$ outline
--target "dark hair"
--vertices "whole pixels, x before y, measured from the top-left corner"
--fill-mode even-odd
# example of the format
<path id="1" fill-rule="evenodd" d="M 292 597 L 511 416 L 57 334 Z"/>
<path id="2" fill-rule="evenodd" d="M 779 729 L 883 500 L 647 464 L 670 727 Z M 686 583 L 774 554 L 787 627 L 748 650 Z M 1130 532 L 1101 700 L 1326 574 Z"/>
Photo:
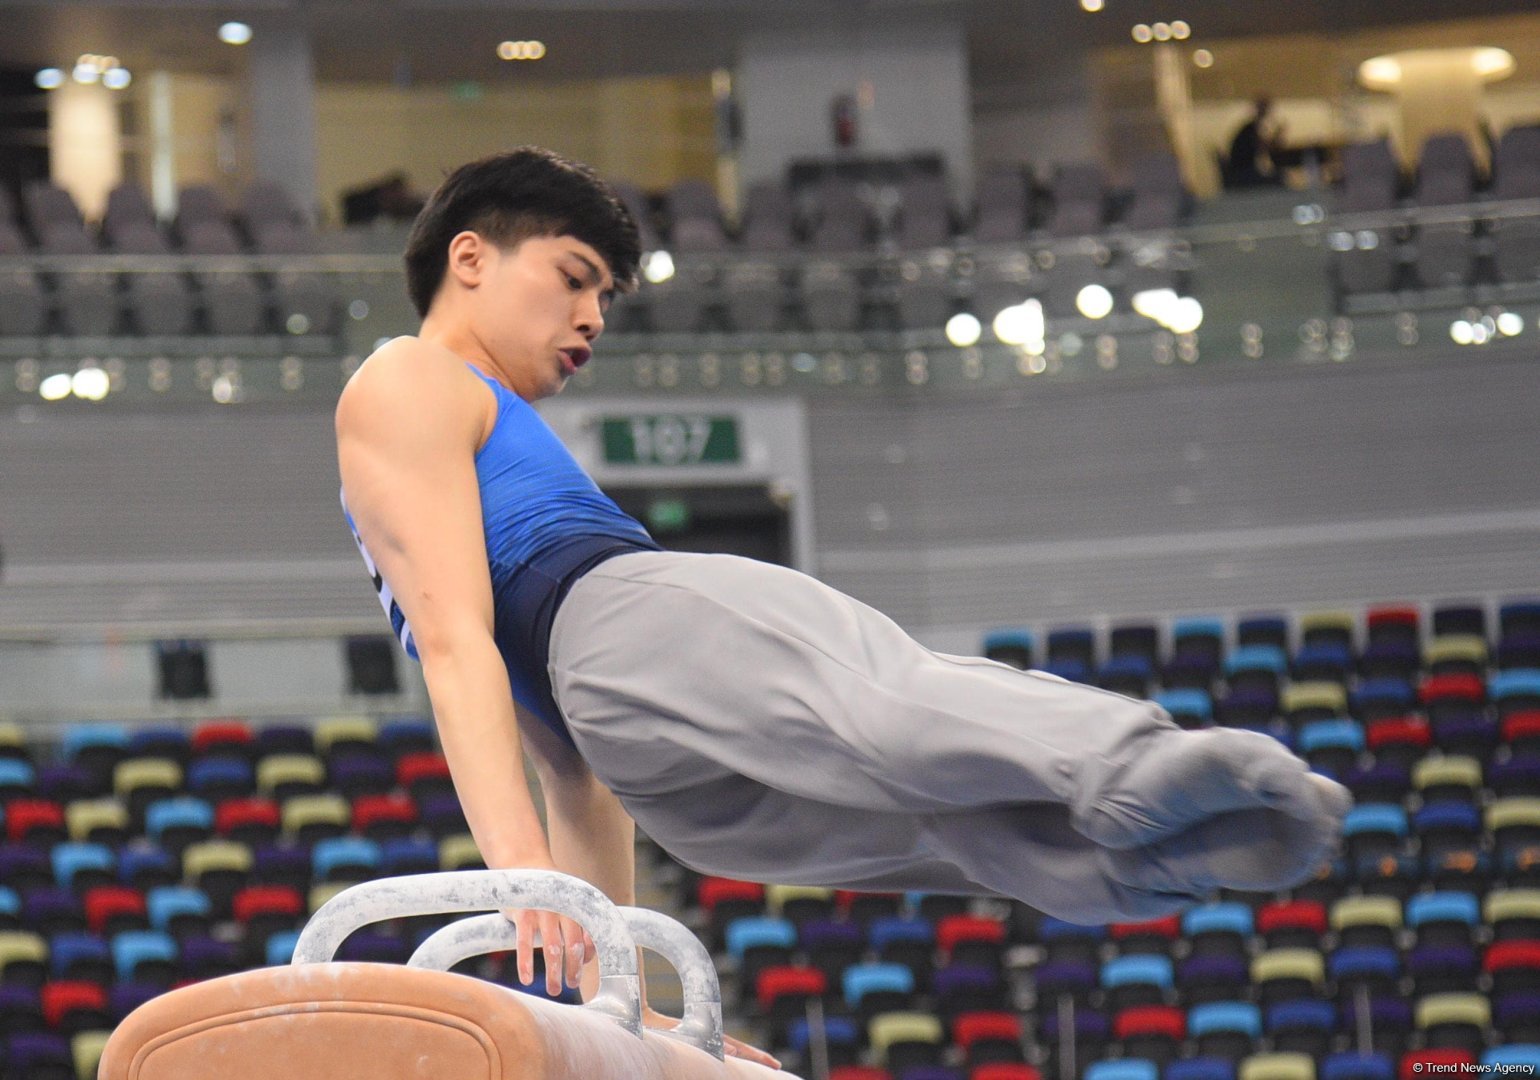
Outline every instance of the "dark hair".
<path id="1" fill-rule="evenodd" d="M 588 166 L 539 147 L 524 146 L 462 165 L 450 173 L 429 199 L 415 221 L 404 254 L 409 297 L 420 316 L 425 316 L 447 273 L 448 243 L 459 233 L 470 229 L 497 245 L 510 247 L 535 236 L 571 236 L 590 245 L 604 258 L 619 289 L 634 288 L 641 251 L 637 223 L 615 192 Z"/>

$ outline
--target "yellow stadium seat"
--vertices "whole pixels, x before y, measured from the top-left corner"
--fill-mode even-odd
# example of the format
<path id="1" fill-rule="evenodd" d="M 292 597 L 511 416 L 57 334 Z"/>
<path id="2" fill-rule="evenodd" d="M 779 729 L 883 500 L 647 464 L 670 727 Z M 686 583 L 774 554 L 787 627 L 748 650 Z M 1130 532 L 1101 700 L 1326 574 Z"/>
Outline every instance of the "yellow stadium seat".
<path id="1" fill-rule="evenodd" d="M 130 828 L 130 818 L 126 807 L 117 798 L 105 798 L 71 801 L 65 808 L 66 825 L 71 839 L 77 841 L 90 841 L 97 830 L 106 830 L 127 835 Z"/>
<path id="2" fill-rule="evenodd" d="M 128 798 L 136 791 L 145 788 L 165 789 L 173 792 L 180 791 L 182 784 L 182 771 L 178 762 L 163 758 L 139 758 L 122 761 L 115 767 L 113 777 L 113 789 L 118 796 Z"/>
<path id="3" fill-rule="evenodd" d="M 282 786 L 291 785 L 320 789 L 325 786 L 325 767 L 319 758 L 306 754 L 273 754 L 265 757 L 257 764 L 256 777 L 258 789 L 264 794 L 274 796 Z"/>
<path id="4" fill-rule="evenodd" d="M 1309 1054 L 1290 1052 L 1276 1052 L 1251 1055 L 1241 1061 L 1238 1072 L 1238 1080 L 1315 1080 L 1315 1061 Z"/>
<path id="5" fill-rule="evenodd" d="M 310 888 L 308 896 L 308 913 L 313 915 L 319 908 L 339 893 L 350 886 L 350 882 L 322 882 L 314 885 Z"/>
<path id="6" fill-rule="evenodd" d="M 1474 758 L 1461 755 L 1449 756 L 1434 756 L 1423 758 L 1414 767 L 1412 777 L 1414 786 L 1419 792 L 1434 787 L 1457 787 L 1469 790 L 1473 798 L 1482 784 L 1482 771 L 1480 763 Z"/>
<path id="7" fill-rule="evenodd" d="M 1292 684 L 1283 692 L 1281 704 L 1284 714 L 1292 716 L 1296 713 L 1308 710 L 1324 712 L 1334 717 L 1345 717 L 1348 712 L 1348 700 L 1346 690 L 1337 683 L 1321 681 L 1311 681 Z"/>
<path id="8" fill-rule="evenodd" d="M 443 838 L 439 844 L 440 869 L 447 871 L 478 868 L 484 865 L 482 857 L 474 839 L 470 834 L 457 834 Z"/>
<path id="9" fill-rule="evenodd" d="M 348 830 L 351 818 L 351 807 L 341 795 L 333 794 L 297 795 L 284 800 L 280 808 L 281 829 L 285 835 L 298 837 L 312 841 L 324 835 L 340 835 Z"/>
<path id="10" fill-rule="evenodd" d="M 938 1045 L 945 1041 L 941 1020 L 934 1015 L 916 1012 L 893 1012 L 880 1014 L 872 1018 L 868 1026 L 869 1042 L 881 1061 L 886 1062 L 889 1048 L 898 1043 L 924 1043 Z"/>
<path id="11" fill-rule="evenodd" d="M 249 873 L 252 863 L 252 853 L 248 845 L 226 840 L 208 840 L 191 844 L 184 850 L 182 863 L 184 880 L 195 882 L 206 873 L 226 870 Z"/>
<path id="12" fill-rule="evenodd" d="M 833 893 L 832 889 L 810 886 L 769 885 L 766 889 L 767 908 L 773 915 L 780 916 L 788 903 L 805 900 L 833 903 Z"/>
<path id="13" fill-rule="evenodd" d="M 1339 932 L 1349 928 L 1367 926 L 1380 926 L 1392 931 L 1399 930 L 1403 922 L 1402 906 L 1396 898 L 1383 895 L 1365 895 L 1340 899 L 1332 905 L 1329 915 L 1331 928 Z"/>
<path id="14" fill-rule="evenodd" d="M 8 969 L 17 964 L 46 965 L 49 958 L 48 944 L 42 936 L 28 931 L 0 931 L 0 980 L 3 980 Z"/>
<path id="15" fill-rule="evenodd" d="M 378 728 L 373 720 L 364 716 L 348 716 L 322 719 L 315 725 L 314 738 L 316 747 L 324 755 L 339 743 L 348 742 L 374 743 L 378 736 Z"/>
<path id="16" fill-rule="evenodd" d="M 76 1073 L 77 1080 L 96 1080 L 98 1067 L 103 1051 L 111 1033 L 107 1031 L 83 1031 L 76 1034 L 71 1040 L 71 1051 Z"/>
<path id="17" fill-rule="evenodd" d="M 1476 635 L 1444 635 L 1431 640 L 1424 651 L 1424 664 L 1430 669 L 1436 665 L 1463 665 L 1478 673 L 1486 669 L 1489 657 L 1488 647 L 1484 639 Z"/>
<path id="18" fill-rule="evenodd" d="M 1475 993 L 1441 993 L 1427 996 L 1417 1000 L 1414 1013 L 1416 1026 L 1420 1029 L 1449 1024 L 1469 1025 L 1484 1031 L 1491 1025 L 1491 1003 L 1485 996 Z"/>

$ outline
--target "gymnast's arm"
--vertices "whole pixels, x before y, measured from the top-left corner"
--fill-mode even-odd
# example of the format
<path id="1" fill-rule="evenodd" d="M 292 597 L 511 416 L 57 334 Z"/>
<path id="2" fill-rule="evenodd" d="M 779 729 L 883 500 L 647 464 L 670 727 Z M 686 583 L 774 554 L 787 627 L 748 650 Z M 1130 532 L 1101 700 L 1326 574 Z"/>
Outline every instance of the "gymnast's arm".
<path id="1" fill-rule="evenodd" d="M 412 629 L 446 759 L 478 848 L 490 868 L 555 868 L 524 774 L 523 750 L 505 663 L 493 639 L 493 606 L 474 457 L 489 420 L 491 397 L 457 358 L 428 343 L 405 337 L 389 343 L 367 361 L 345 387 L 336 412 L 339 468 L 353 522 Z M 565 972 L 574 986 L 591 946 L 576 923 L 547 914 L 517 917 L 526 942 L 540 926 L 548 961 L 548 986 Z M 531 982 L 532 954 L 520 949 L 521 975 Z"/>

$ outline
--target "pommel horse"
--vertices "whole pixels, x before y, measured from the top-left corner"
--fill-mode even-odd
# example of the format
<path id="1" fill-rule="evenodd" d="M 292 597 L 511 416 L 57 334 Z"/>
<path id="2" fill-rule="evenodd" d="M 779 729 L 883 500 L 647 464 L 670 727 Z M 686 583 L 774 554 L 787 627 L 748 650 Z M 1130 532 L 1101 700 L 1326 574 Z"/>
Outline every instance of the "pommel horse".
<path id="1" fill-rule="evenodd" d="M 98 1080 L 649 1080 L 759 1080 L 790 1075 L 723 1055 L 720 988 L 708 952 L 685 927 L 654 911 L 614 906 L 598 889 L 575 877 L 550 871 L 483 870 L 381 879 L 347 888 L 318 909 L 301 933 L 290 965 L 241 972 L 174 990 L 141 1005 L 118 1026 L 105 1047 Z M 515 947 L 516 927 L 498 912 L 507 907 L 558 911 L 580 923 L 595 941 L 601 975 L 599 993 L 585 1005 L 562 1004 L 447 970 L 462 959 Z M 470 911 L 493 912 L 453 922 L 427 938 L 404 965 L 332 961 L 335 951 L 352 931 L 374 922 L 402 917 Z M 684 995 L 684 1018 L 673 1031 L 643 1029 L 637 946 L 659 952 L 679 973 Z"/>

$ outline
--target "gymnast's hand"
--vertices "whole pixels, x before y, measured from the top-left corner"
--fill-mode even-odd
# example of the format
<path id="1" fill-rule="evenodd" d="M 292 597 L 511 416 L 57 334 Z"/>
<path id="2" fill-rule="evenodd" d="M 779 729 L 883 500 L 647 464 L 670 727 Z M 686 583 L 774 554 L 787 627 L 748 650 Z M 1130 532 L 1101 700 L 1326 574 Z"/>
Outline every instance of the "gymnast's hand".
<path id="1" fill-rule="evenodd" d="M 592 939 L 577 922 L 553 912 L 528 909 L 509 909 L 502 913 L 517 927 L 516 942 L 517 968 L 520 981 L 527 986 L 533 984 L 535 939 L 538 930 L 545 959 L 546 987 L 548 995 L 555 997 L 561 993 L 564 984 L 578 990 L 584 965 L 596 958 L 597 952 Z"/>
<path id="2" fill-rule="evenodd" d="M 771 1055 L 723 1033 L 724 1055 L 764 1065 L 769 1068 L 779 1070 L 781 1063 Z M 643 1022 L 646 1027 L 664 1030 L 670 1030 L 678 1025 L 679 1020 L 659 1013 L 650 1007 L 645 1007 L 643 1013 Z"/>

